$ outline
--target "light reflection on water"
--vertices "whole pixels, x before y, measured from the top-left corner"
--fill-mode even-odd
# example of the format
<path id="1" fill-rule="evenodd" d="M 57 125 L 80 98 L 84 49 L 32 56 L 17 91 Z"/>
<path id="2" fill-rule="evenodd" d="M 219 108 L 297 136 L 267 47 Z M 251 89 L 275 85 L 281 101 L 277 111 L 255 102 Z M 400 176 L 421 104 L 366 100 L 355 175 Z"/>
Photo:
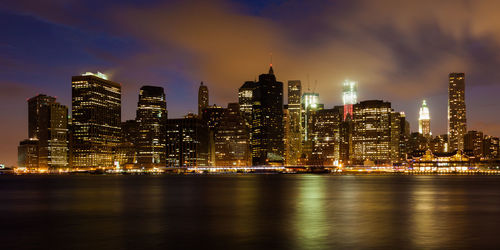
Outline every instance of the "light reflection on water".
<path id="1" fill-rule="evenodd" d="M 482 176 L 341 176 L 319 175 L 218 175 L 214 176 L 0 176 L 0 238 L 3 249 L 30 249 L 34 246 L 39 249 L 101 249 L 212 248 L 230 249 L 239 248 L 253 249 L 258 248 L 316 249 L 327 248 L 403 248 L 418 249 L 441 248 L 496 248 L 500 221 L 500 177 Z"/>

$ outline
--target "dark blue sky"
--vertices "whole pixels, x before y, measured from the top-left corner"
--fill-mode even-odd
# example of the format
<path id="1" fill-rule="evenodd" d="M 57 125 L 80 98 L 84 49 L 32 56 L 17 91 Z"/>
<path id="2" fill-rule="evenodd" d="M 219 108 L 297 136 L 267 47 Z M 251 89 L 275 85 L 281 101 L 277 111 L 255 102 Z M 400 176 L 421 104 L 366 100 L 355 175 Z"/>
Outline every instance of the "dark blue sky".
<path id="1" fill-rule="evenodd" d="M 310 80 L 310 87 L 319 92 L 321 101 L 328 107 L 341 104 L 340 85 L 345 78 L 359 81 L 359 100 L 382 99 L 392 102 L 395 109 L 406 113 L 414 131 L 417 129 L 417 114 L 421 99 L 427 99 L 430 107 L 433 134 L 446 133 L 447 85 L 447 73 L 455 71 L 466 72 L 468 125 L 470 129 L 482 130 L 491 135 L 500 136 L 500 118 L 497 114 L 500 72 L 500 18 L 496 17 L 500 10 L 498 1 L 398 1 L 394 0 L 374 1 L 364 0 L 342 1 L 189 1 L 103 1 L 57 0 L 38 1 L 20 0 L 0 4 L 0 104 L 2 136 L 0 151 L 0 161 L 11 165 L 16 163 L 18 142 L 27 136 L 27 108 L 26 99 L 40 93 L 56 96 L 60 102 L 70 107 L 71 93 L 70 77 L 88 71 L 99 71 L 110 74 L 112 80 L 122 83 L 123 120 L 134 118 L 139 87 L 146 84 L 163 86 L 166 91 L 169 117 L 179 117 L 187 113 L 196 111 L 197 89 L 200 81 L 204 81 L 210 89 L 210 102 L 224 106 L 237 99 L 237 89 L 244 81 L 253 79 L 268 69 L 269 53 L 273 52 L 273 64 L 278 79 L 282 81 L 300 79 L 307 89 L 307 74 Z"/>

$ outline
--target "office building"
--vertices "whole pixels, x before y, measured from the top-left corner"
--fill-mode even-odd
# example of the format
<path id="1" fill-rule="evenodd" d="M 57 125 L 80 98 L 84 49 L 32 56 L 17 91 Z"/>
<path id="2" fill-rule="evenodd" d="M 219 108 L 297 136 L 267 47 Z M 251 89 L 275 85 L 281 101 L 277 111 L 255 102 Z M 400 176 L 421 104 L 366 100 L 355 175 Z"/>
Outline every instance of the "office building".
<path id="1" fill-rule="evenodd" d="M 162 87 L 150 86 L 143 86 L 140 90 L 136 118 L 138 129 L 138 137 L 136 143 L 137 166 L 148 168 L 155 167 L 162 167 L 166 166 L 166 143 L 165 126 L 167 118 L 167 107 L 164 90 Z"/>
<path id="2" fill-rule="evenodd" d="M 426 100 L 423 100 L 422 105 L 419 111 L 419 120 L 418 118 L 419 126 L 419 133 L 421 133 L 424 137 L 429 138 L 431 137 L 430 120 L 430 114 L 429 109 L 427 106 Z"/>
<path id="3" fill-rule="evenodd" d="M 209 129 L 205 122 L 195 116 L 192 114 L 185 117 L 186 118 L 174 119 L 168 119 L 166 127 L 166 137 L 167 167 L 183 167 L 208 166 L 209 162 Z"/>
<path id="4" fill-rule="evenodd" d="M 204 109 L 209 106 L 209 94 L 208 87 L 201 82 L 200 85 L 198 93 L 198 116 L 201 116 L 202 114 L 203 109 Z"/>
<path id="5" fill-rule="evenodd" d="M 449 144 L 451 151 L 456 150 L 464 150 L 464 143 L 463 138 L 467 131 L 466 113 L 465 92 L 465 73 L 449 73 L 449 86 L 448 91 L 449 95 L 448 104 L 448 130 Z"/>
<path id="6" fill-rule="evenodd" d="M 114 149 L 121 140 L 121 84 L 108 80 L 106 75 L 98 72 L 97 74 L 88 72 L 79 76 L 72 76 L 72 93 L 73 143 L 73 167 L 80 168 L 110 168 L 114 166 L 113 157 L 113 153 Z"/>

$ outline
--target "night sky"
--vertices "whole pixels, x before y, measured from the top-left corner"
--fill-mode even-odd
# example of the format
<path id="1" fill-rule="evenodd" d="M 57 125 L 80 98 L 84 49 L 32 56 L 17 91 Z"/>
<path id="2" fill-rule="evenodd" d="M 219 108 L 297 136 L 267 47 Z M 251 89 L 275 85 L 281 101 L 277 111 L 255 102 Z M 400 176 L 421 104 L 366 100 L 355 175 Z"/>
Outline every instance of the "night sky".
<path id="1" fill-rule="evenodd" d="M 489 135 L 500 136 L 500 123 L 498 95 L 500 88 L 500 1 L 352 1 L 198 1 L 120 0 L 112 1 L 48 0 L 42 1 L 8 0 L 0 3 L 0 106 L 1 124 L 0 163 L 16 164 L 18 142 L 27 137 L 27 99 L 40 93 L 53 96 L 71 109 L 71 76 L 90 71 L 99 71 L 109 74 L 111 79 L 122 84 L 122 120 L 134 118 L 139 87 L 145 84 L 163 86 L 166 92 L 169 117 L 178 117 L 197 110 L 197 90 L 201 80 L 209 87 L 211 104 L 226 105 L 237 100 L 237 90 L 245 80 L 250 80 L 267 71 L 272 52 L 275 75 L 282 82 L 299 78 L 306 90 L 309 75 L 310 89 L 320 93 L 320 99 L 327 109 L 341 104 L 341 83 L 346 79 L 358 81 L 359 100 L 380 99 L 391 101 L 395 110 L 406 112 L 413 132 L 417 130 L 418 110 L 422 99 L 426 99 L 430 107 L 432 131 L 434 135 L 445 133 L 447 124 L 447 77 L 449 72 L 465 72 L 468 130 L 482 130 Z"/>

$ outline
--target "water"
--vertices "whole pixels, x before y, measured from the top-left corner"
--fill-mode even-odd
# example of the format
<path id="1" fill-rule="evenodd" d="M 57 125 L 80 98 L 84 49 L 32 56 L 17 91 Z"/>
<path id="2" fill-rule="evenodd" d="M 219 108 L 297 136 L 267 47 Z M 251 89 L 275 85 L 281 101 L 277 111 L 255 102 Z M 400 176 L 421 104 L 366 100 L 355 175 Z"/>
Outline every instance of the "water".
<path id="1" fill-rule="evenodd" d="M 500 177 L 482 176 L 342 176 L 320 175 L 285 175 L 151 176 L 0 176 L 0 249 L 184 249 L 188 248 L 209 249 L 315 249 L 336 248 L 423 249 L 498 248 L 500 227 Z"/>

